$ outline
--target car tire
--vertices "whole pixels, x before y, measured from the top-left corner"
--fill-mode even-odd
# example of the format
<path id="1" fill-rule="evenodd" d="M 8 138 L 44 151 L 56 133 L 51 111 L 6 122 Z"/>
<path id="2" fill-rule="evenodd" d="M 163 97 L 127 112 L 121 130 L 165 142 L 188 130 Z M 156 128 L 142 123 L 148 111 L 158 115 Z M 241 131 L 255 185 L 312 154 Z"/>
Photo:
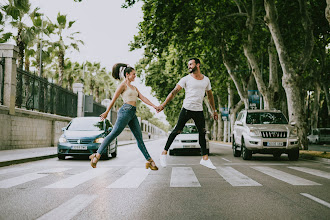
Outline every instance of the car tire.
<path id="1" fill-rule="evenodd" d="M 242 138 L 242 146 L 241 144 L 242 150 L 242 156 L 243 160 L 250 160 L 252 157 L 252 151 L 247 149 L 245 146 L 244 140 Z"/>
<path id="2" fill-rule="evenodd" d="M 58 159 L 63 160 L 65 160 L 65 155 L 59 154 L 58 155 Z"/>
<path id="3" fill-rule="evenodd" d="M 111 157 L 115 158 L 116 156 L 117 158 L 117 142 L 116 140 L 115 146 L 115 150 L 112 154 L 111 152 Z"/>
<path id="4" fill-rule="evenodd" d="M 234 158 L 235 157 L 240 157 L 241 155 L 241 151 L 237 150 L 237 148 L 234 137 L 233 135 L 232 145 L 233 153 Z"/>
<path id="5" fill-rule="evenodd" d="M 274 151 L 273 156 L 275 159 L 279 159 L 280 158 L 282 153 L 280 152 L 275 152 Z"/>
<path id="6" fill-rule="evenodd" d="M 106 150 L 103 154 L 102 152 L 102 159 L 109 160 L 111 156 L 110 151 L 110 146 L 111 145 L 107 146 Z"/>
<path id="7" fill-rule="evenodd" d="M 295 150 L 297 149 L 295 149 L 288 152 L 288 157 L 290 161 L 294 161 L 298 160 L 299 156 L 299 149 Z"/>

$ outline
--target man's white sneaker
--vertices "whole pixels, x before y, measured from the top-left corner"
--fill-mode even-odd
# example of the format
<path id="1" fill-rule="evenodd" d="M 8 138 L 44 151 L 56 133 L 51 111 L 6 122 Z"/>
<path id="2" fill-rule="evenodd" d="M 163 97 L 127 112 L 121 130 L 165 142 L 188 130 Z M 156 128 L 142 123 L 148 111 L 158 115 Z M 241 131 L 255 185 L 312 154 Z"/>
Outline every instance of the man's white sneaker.
<path id="1" fill-rule="evenodd" d="M 160 163 L 162 167 L 166 167 L 167 165 L 166 159 L 167 155 L 165 155 L 161 154 L 160 157 Z"/>
<path id="2" fill-rule="evenodd" d="M 200 164 L 211 169 L 216 169 L 216 168 L 212 163 L 210 159 L 206 160 L 201 159 Z"/>

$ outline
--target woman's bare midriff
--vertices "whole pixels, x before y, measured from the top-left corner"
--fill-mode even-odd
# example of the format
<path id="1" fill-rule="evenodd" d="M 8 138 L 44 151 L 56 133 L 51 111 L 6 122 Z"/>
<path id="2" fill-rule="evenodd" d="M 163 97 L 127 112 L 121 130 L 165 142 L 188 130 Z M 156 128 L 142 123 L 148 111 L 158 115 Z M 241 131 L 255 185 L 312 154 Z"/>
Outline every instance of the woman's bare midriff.
<path id="1" fill-rule="evenodd" d="M 136 102 L 134 101 L 129 101 L 125 103 L 128 104 L 129 104 L 136 107 Z"/>

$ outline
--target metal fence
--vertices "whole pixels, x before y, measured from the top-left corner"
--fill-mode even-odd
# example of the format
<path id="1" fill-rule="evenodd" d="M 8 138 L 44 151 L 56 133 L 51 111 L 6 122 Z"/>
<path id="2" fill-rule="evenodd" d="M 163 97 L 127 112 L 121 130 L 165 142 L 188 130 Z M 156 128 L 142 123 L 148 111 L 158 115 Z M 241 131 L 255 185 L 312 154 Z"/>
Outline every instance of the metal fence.
<path id="1" fill-rule="evenodd" d="M 0 104 L 3 105 L 4 103 L 4 80 L 5 64 L 5 58 L 3 57 L 1 58 L 0 59 Z"/>
<path id="2" fill-rule="evenodd" d="M 106 111 L 106 107 L 98 103 L 94 102 L 93 103 L 93 112 L 86 112 L 85 111 L 84 116 L 98 116 L 102 114 L 102 113 Z"/>
<path id="3" fill-rule="evenodd" d="M 47 113 L 62 115 L 62 116 L 77 117 L 77 95 L 59 86 L 49 82 L 45 79 L 32 74 L 17 68 L 17 81 L 16 102 L 16 106 L 20 108 L 25 108 L 29 110 L 36 110 Z"/>

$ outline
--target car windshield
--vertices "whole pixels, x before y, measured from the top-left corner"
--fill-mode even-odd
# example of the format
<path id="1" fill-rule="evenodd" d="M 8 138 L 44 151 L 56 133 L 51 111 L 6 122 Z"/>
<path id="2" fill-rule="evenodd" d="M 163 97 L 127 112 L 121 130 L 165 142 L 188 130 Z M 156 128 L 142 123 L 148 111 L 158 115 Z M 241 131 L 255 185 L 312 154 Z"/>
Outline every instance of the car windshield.
<path id="1" fill-rule="evenodd" d="M 264 112 L 258 112 L 254 113 L 249 113 L 247 114 L 246 123 L 249 124 L 288 124 L 288 123 L 285 117 L 282 113 Z"/>
<path id="2" fill-rule="evenodd" d="M 99 118 L 78 118 L 80 119 L 73 120 L 69 126 L 68 126 L 67 130 L 72 131 L 100 131 L 104 130 L 104 124 L 102 120 L 101 122 Z"/>
<path id="3" fill-rule="evenodd" d="M 196 126 L 194 125 L 185 125 L 181 134 L 191 134 L 198 133 L 198 130 Z"/>

